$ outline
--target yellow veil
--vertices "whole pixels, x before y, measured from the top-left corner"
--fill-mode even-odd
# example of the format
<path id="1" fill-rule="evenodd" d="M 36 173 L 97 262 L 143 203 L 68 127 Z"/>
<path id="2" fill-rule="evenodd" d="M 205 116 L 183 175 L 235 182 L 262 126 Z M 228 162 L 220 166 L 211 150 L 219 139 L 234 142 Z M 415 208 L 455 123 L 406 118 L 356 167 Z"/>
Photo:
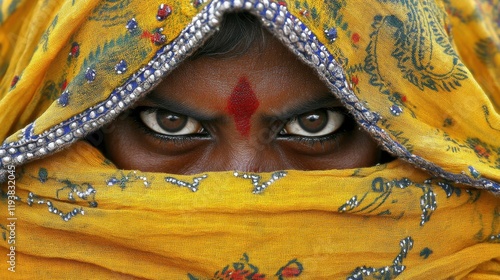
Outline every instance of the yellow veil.
<path id="1" fill-rule="evenodd" d="M 147 0 L 0 0 L 0 141 L 0 181 L 2 185 L 0 201 L 0 279 L 58 278 L 119 279 L 394 279 L 496 279 L 500 274 L 500 24 L 500 2 L 496 0 L 297 0 L 293 1 L 243 0 Z M 113 120 L 156 85 L 215 32 L 225 12 L 248 11 L 261 19 L 264 27 L 313 69 L 358 121 L 397 160 L 370 168 L 318 171 L 282 170 L 270 173 L 214 172 L 192 175 L 175 175 L 118 169 L 96 149 L 81 139 Z"/>

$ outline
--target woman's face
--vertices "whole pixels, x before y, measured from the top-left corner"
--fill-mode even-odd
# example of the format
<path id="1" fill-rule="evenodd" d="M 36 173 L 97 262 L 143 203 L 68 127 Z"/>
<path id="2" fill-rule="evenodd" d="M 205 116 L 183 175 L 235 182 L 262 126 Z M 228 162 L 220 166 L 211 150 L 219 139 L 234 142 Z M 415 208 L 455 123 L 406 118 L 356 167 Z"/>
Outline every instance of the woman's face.
<path id="1" fill-rule="evenodd" d="M 104 138 L 107 156 L 120 168 L 181 174 L 233 170 L 253 172 L 264 172 L 289 169 L 314 170 L 355 168 L 375 165 L 379 161 L 380 153 L 376 143 L 347 115 L 341 104 L 330 92 L 309 67 L 300 62 L 283 45 L 272 37 L 261 49 L 256 47 L 244 55 L 230 58 L 201 57 L 184 63 L 165 79 L 156 89 L 143 99 L 128 113 L 120 117 L 107 128 Z"/>

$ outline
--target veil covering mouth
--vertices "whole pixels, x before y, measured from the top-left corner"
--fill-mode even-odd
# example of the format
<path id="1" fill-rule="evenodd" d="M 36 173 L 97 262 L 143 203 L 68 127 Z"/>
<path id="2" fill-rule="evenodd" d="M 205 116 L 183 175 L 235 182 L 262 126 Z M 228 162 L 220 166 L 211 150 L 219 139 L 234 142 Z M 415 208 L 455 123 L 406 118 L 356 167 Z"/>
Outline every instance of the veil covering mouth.
<path id="1" fill-rule="evenodd" d="M 17 264 L 15 276 L 23 279 L 44 276 L 95 278 L 200 279 L 292 279 L 339 279 L 402 278 L 411 279 L 486 278 L 500 273 L 500 34 L 500 1 L 444 0 L 367 1 L 362 0 L 296 1 L 216 1 L 63 0 L 59 1 L 8 0 L 0 2 L 0 168 L 2 187 L 0 222 L 2 256 L 9 254 L 15 245 Z M 357 121 L 396 160 L 368 168 L 314 171 L 280 170 L 265 173 L 221 172 L 181 175 L 119 169 L 84 138 L 111 122 L 157 85 L 216 32 L 225 14 L 233 12 L 248 12 L 260 19 L 262 26 L 314 70 Z M 10 238 L 8 203 L 15 199 L 15 239 Z"/>

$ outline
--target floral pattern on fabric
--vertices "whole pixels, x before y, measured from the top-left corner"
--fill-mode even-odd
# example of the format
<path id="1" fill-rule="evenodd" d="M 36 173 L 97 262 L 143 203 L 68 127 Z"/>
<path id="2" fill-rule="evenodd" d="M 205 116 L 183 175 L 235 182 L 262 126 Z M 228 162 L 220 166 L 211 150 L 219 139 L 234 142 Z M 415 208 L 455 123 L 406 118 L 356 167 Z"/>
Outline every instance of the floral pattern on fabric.
<path id="1" fill-rule="evenodd" d="M 495 182 L 496 166 L 469 158 L 473 149 L 447 150 L 446 137 L 453 130 L 455 135 L 450 135 L 462 146 L 468 138 L 482 138 L 472 126 L 455 131 L 452 125 L 434 132 L 433 127 L 441 127 L 451 116 L 445 115 L 429 119 L 427 97 L 445 99 L 438 105 L 452 103 L 450 98 L 458 94 L 465 97 L 466 88 L 474 87 L 473 74 L 463 62 L 449 29 L 450 21 L 445 7 L 460 6 L 450 2 L 445 5 L 432 1 L 380 1 L 376 4 L 386 9 L 374 9 L 366 19 L 372 22 L 364 25 L 352 24 L 348 20 L 359 1 L 297 1 L 292 5 L 282 2 L 257 5 L 229 0 L 213 0 L 199 5 L 153 1 L 140 14 L 134 13 L 135 1 L 129 0 L 120 2 L 100 2 L 79 11 L 90 15 L 86 25 L 65 33 L 67 40 L 48 42 L 65 26 L 69 26 L 67 14 L 59 12 L 48 14 L 49 22 L 40 45 L 53 44 L 45 55 L 35 51 L 35 55 L 46 57 L 54 56 L 47 75 L 42 80 L 44 94 L 48 99 L 32 99 L 35 113 L 20 118 L 28 122 L 16 124 L 16 128 L 25 127 L 10 136 L 0 149 L 1 164 L 22 164 L 58 151 L 93 132 L 125 110 L 157 84 L 207 37 L 215 31 L 223 13 L 227 10 L 242 8 L 261 16 L 265 26 L 303 60 L 315 68 L 360 124 L 390 152 L 437 176 L 493 191 L 500 191 L 500 185 Z M 489 112 L 494 112 L 484 99 L 472 99 L 454 106 L 466 106 L 471 109 L 485 106 Z M 415 134 L 433 138 L 434 146 L 424 148 L 419 145 L 420 137 Z M 25 81 L 21 78 L 12 92 L 29 90 Z M 456 168 L 448 167 L 443 159 L 456 155 Z M 371 94 L 373 87 L 389 99 L 383 102 L 377 99 L 381 96 Z M 73 4 L 62 3 L 59 10 L 74 9 Z M 471 165 L 482 175 L 477 177 L 467 171 Z M 106 29 L 106 36 L 94 36 L 95 30 Z M 29 94 L 38 95 L 41 88 L 31 87 Z M 207 17 L 220 17 L 207 22 L 206 29 L 201 23 Z M 450 123 L 470 124 L 458 118 Z M 496 154 L 490 157 L 495 163 L 500 156 Z M 393 77 L 403 78 L 397 83 L 391 82 Z M 446 108 L 436 108 L 436 112 L 446 112 Z M 85 42 L 87 37 L 92 37 L 91 43 Z M 447 156 L 434 157 L 439 153 Z M 28 67 L 23 71 L 34 71 Z M 486 120 L 478 119 L 483 125 Z"/>
<path id="2" fill-rule="evenodd" d="M 400 241 L 401 251 L 393 261 L 393 265 L 384 267 L 379 269 L 365 266 L 356 268 L 350 276 L 345 279 L 350 280 L 357 280 L 380 279 L 394 279 L 404 272 L 407 267 L 403 265 L 403 261 L 406 257 L 409 252 L 413 247 L 413 240 L 410 236 Z"/>
<path id="3" fill-rule="evenodd" d="M 0 188 L 0 204 L 5 207 L 12 200 L 16 205 L 16 251 L 23 259 L 23 278 L 34 279 L 43 275 L 82 278 L 82 270 L 97 278 L 108 279 L 132 277 L 169 279 L 196 278 L 259 278 L 314 277 L 331 279 L 379 277 L 417 279 L 446 279 L 465 275 L 476 276 L 499 271 L 500 201 L 493 195 L 500 193 L 499 151 L 500 127 L 500 72 L 497 0 L 371 0 L 369 10 L 365 0 L 236 1 L 232 0 L 85 0 L 48 1 L 6 0 L 0 2 L 0 180 L 5 180 L 5 166 L 17 167 L 15 195 L 4 182 Z M 259 17 L 265 27 L 320 77 L 364 129 L 397 159 L 386 164 L 350 170 L 301 171 L 291 170 L 263 173 L 215 172 L 185 175 L 119 170 L 83 139 L 112 121 L 155 86 L 216 31 L 224 13 L 245 10 Z M 10 253 L 11 227 L 5 223 L 10 214 L 0 210 L 0 254 Z M 248 256 L 228 265 L 220 256 L 238 256 L 243 252 L 251 252 L 252 262 Z M 395 242 L 406 236 L 412 239 L 402 239 L 400 255 Z"/>
<path id="4" fill-rule="evenodd" d="M 45 231 L 31 231 L 31 223 L 39 219 L 61 230 L 61 236 L 56 232 L 58 245 L 53 248 L 61 259 L 72 252 L 57 250 L 74 243 L 73 239 L 65 239 L 68 230 L 87 232 L 77 238 L 86 244 L 95 239 L 102 243 L 117 231 L 136 241 L 117 245 L 116 250 L 134 250 L 134 256 L 154 263 L 157 259 L 167 275 L 179 270 L 192 279 L 285 279 L 324 275 L 331 278 L 360 277 L 382 276 L 411 275 L 415 263 L 425 267 L 449 253 L 470 254 L 456 247 L 461 245 L 449 241 L 464 235 L 478 246 L 482 244 L 497 245 L 500 231 L 500 216 L 496 215 L 498 204 L 489 193 L 467 189 L 463 186 L 413 171 L 407 165 L 393 164 L 335 172 L 339 178 L 291 170 L 283 177 L 271 184 L 260 194 L 252 193 L 250 180 L 259 178 L 232 172 L 195 175 L 173 175 L 158 177 L 151 173 L 128 171 L 110 172 L 114 167 L 99 154 L 92 155 L 90 144 L 82 142 L 70 149 L 71 162 L 63 161 L 69 154 L 61 153 L 38 164 L 32 163 L 19 170 L 17 212 L 23 222 L 17 225 L 20 236 L 29 233 L 36 237 L 32 242 L 45 237 Z M 226 254 L 233 254 L 235 250 L 264 254 L 259 263 L 244 255 L 239 261 L 230 264 L 219 265 L 221 250 Z M 373 259 L 371 254 L 358 254 L 351 260 L 347 248 L 354 248 L 384 252 L 384 258 Z M 389 266 L 387 256 L 394 254 L 394 235 L 410 235 L 412 237 L 401 240 L 401 252 Z M 90 155 L 93 159 L 85 175 L 64 173 L 62 168 L 78 168 Z M 0 223 L 3 245 L 7 245 L 10 231 L 7 224 Z M 128 270 L 127 274 L 140 276 L 143 270 Z M 135 243 L 148 250 L 143 253 L 135 251 Z M 329 265 L 330 270 L 317 270 L 318 264 Z M 494 254 L 495 249 L 490 253 L 484 248 L 478 248 L 482 255 Z M 450 233 L 443 235 L 443 223 L 450 227 Z M 199 267 L 190 260 L 193 254 L 198 257 Z M 310 250 L 323 258 L 307 257 Z M 273 173 L 261 174 L 261 179 L 272 178 Z M 331 262 L 331 257 L 338 259 L 340 255 L 343 261 L 339 263 Z M 170 257 L 172 253 L 181 261 L 172 262 Z M 189 191 L 197 181 L 197 193 Z M 235 242 L 230 246 L 218 246 L 228 241 Z M 102 258 L 113 259 L 103 250 Z M 7 202 L 3 192 L 0 203 Z M 331 195 L 332 188 L 338 191 L 337 195 Z M 387 172 L 401 176 L 388 177 Z M 92 262 L 90 256 L 82 262 Z M 405 177 L 410 171 L 414 172 L 411 177 Z M 209 275 L 199 271 L 212 271 Z M 94 234 L 104 231 L 104 236 Z M 146 254 L 154 254 L 153 260 Z M 291 260 L 283 264 L 283 258 Z M 24 245 L 18 248 L 24 252 Z"/>
<path id="5" fill-rule="evenodd" d="M 366 60 L 366 70 L 371 75 L 370 82 L 373 86 L 378 86 L 381 93 L 393 96 L 404 94 L 402 93 L 391 92 L 389 83 L 391 79 L 387 76 L 395 73 L 385 73 L 379 64 L 383 64 L 391 60 L 396 61 L 402 77 L 421 90 L 427 88 L 436 91 L 445 91 L 450 92 L 461 87 L 461 81 L 468 78 L 468 74 L 454 50 L 446 32 L 443 28 L 443 15 L 435 12 L 439 8 L 431 1 L 414 1 L 398 1 L 397 5 L 406 11 L 406 18 L 401 18 L 396 15 L 385 16 L 376 15 L 372 26 L 374 30 L 371 36 L 371 41 L 367 48 L 368 56 Z M 377 45 L 382 36 L 392 36 L 394 46 L 384 47 Z M 446 55 L 440 59 L 440 67 L 436 66 L 433 58 L 438 53 Z M 423 34 L 431 34 L 426 36 Z"/>
<path id="6" fill-rule="evenodd" d="M 226 266 L 221 270 L 216 272 L 211 279 L 216 280 L 258 280 L 277 279 L 282 280 L 298 278 L 302 273 L 304 269 L 302 264 L 295 259 L 290 261 L 285 265 L 278 270 L 273 276 L 268 276 L 264 273 L 260 272 L 258 267 L 250 263 L 249 255 L 243 253 L 243 257 L 239 261 Z M 201 278 L 188 274 L 189 280 L 201 280 L 207 278 Z"/>
<path id="7" fill-rule="evenodd" d="M 432 214 L 437 208 L 436 194 L 433 188 L 433 184 L 441 188 L 445 191 L 447 197 L 449 198 L 453 195 L 460 196 L 462 192 L 459 188 L 453 187 L 454 183 L 449 182 L 429 179 L 424 181 L 424 183 L 416 183 L 407 178 L 389 180 L 377 176 L 371 183 L 371 190 L 364 194 L 354 196 L 339 208 L 339 213 L 370 213 L 374 212 L 380 215 L 384 215 L 395 214 L 387 209 L 380 209 L 381 206 L 386 205 L 389 200 L 391 195 L 395 188 L 404 189 L 411 186 L 421 189 L 423 193 L 418 201 L 422 212 L 420 224 L 422 226 L 430 220 Z M 471 197 L 477 195 L 477 192 L 468 191 L 468 193 Z M 397 203 L 397 200 L 393 200 L 393 203 Z M 401 217 L 405 214 L 401 212 Z"/>

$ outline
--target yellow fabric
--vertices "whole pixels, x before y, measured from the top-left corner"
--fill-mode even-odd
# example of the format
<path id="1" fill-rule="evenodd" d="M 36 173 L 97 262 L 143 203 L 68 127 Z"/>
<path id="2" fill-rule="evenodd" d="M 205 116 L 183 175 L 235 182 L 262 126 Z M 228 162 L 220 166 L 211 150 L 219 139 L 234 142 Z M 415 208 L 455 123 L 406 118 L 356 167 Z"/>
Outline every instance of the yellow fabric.
<path id="1" fill-rule="evenodd" d="M 495 279 L 500 277 L 500 200 L 494 187 L 484 191 L 478 182 L 482 179 L 498 184 L 500 180 L 500 78 L 500 1 L 445 0 L 313 1 L 279 2 L 312 31 L 344 69 L 350 88 L 362 105 L 381 117 L 376 126 L 387 132 L 391 139 L 376 139 L 402 159 L 370 168 L 318 171 L 286 171 L 261 193 L 255 194 L 251 180 L 234 176 L 233 171 L 191 175 L 177 175 L 120 170 L 82 139 L 64 150 L 19 166 L 5 164 L 3 170 L 15 167 L 16 205 L 13 217 L 7 210 L 12 171 L 7 173 L 2 189 L 0 216 L 0 259 L 6 259 L 15 245 L 16 261 L 15 273 L 8 270 L 9 264 L 4 260 L 0 272 L 1 279 L 63 278 L 100 279 L 138 278 L 157 279 L 345 279 L 395 278 L 408 279 Z M 178 39 L 179 34 L 203 8 L 216 2 L 196 3 L 188 1 L 133 0 L 113 1 L 82 0 L 52 1 L 0 1 L 0 139 L 6 139 L 2 147 L 9 149 L 9 143 L 23 145 L 24 127 L 34 122 L 34 135 L 42 134 L 102 101 L 150 61 L 162 46 L 153 43 L 150 36 L 161 28 L 168 45 Z M 155 17 L 161 3 L 172 6 L 172 15 L 161 22 Z M 192 184 L 197 177 L 200 182 L 197 193 L 177 185 L 172 179 Z M 436 173 L 470 179 L 469 185 L 435 177 Z M 122 59 L 127 59 L 127 73 L 117 75 L 113 68 Z M 337 27 L 338 39 L 330 42 L 323 31 L 331 27 Z M 11 231 L 7 218 L 15 219 L 15 244 L 9 244 Z M 431 165 L 413 166 L 409 154 Z M 88 67 L 94 69 L 97 77 L 92 83 L 86 77 Z M 131 31 L 124 27 L 135 17 L 139 27 Z M 259 174 L 261 183 L 268 182 L 273 173 Z M 69 102 L 62 107 L 61 95 L 69 91 Z M 78 55 L 72 48 L 78 43 Z M 339 95 L 332 84 L 332 93 Z"/>

